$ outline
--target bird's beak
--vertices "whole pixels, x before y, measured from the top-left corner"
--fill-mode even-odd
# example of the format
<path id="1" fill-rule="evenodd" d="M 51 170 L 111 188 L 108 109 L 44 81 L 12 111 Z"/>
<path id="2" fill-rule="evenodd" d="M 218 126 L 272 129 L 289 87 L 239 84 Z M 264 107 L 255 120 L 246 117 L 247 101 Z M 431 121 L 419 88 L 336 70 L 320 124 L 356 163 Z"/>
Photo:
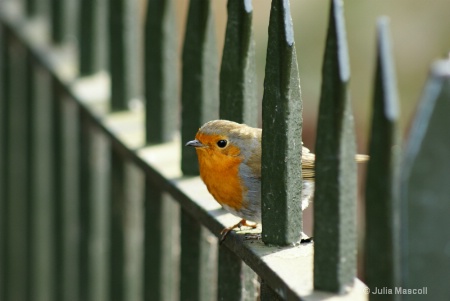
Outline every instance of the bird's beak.
<path id="1" fill-rule="evenodd" d="M 193 140 L 188 142 L 184 145 L 187 146 L 198 147 L 202 147 L 204 146 L 200 141 L 196 140 Z"/>

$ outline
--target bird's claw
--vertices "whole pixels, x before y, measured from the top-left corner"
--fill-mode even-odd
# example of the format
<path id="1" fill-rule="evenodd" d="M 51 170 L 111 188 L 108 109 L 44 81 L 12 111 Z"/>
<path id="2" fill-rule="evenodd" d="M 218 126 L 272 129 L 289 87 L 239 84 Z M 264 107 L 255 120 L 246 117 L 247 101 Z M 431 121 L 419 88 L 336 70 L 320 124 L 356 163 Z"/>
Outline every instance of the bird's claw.
<path id="1" fill-rule="evenodd" d="M 221 237 L 219 241 L 219 245 L 221 245 L 229 233 L 229 231 L 230 233 L 232 229 L 228 228 L 224 228 L 220 233 Z"/>
<path id="2" fill-rule="evenodd" d="M 221 245 L 226 238 L 230 231 L 231 232 L 233 229 L 238 228 L 241 230 L 242 226 L 245 226 L 253 228 L 253 229 L 257 227 L 257 224 L 248 224 L 246 220 L 244 219 L 243 219 L 236 224 L 230 227 L 224 228 L 220 233 L 221 237 L 219 241 L 219 245 Z"/>

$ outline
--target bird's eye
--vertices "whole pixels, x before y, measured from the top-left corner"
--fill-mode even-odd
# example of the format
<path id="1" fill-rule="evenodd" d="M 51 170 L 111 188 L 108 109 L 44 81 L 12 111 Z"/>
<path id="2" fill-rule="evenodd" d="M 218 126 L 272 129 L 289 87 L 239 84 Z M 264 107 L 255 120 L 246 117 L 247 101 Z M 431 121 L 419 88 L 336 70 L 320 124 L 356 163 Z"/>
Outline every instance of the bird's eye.
<path id="1" fill-rule="evenodd" d="M 220 140 L 217 142 L 217 146 L 220 148 L 222 148 L 226 147 L 227 143 L 227 140 Z"/>

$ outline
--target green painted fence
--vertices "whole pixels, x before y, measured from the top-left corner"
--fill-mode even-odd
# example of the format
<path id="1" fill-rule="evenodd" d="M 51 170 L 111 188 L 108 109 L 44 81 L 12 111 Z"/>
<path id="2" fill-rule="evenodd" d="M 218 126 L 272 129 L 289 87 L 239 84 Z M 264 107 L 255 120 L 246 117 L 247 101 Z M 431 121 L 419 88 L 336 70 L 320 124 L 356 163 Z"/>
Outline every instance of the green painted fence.
<path id="1" fill-rule="evenodd" d="M 402 145 L 397 130 L 399 112 L 388 20 L 381 17 L 377 26 L 377 59 L 373 89 L 373 112 L 366 187 L 365 284 L 356 278 L 356 196 L 355 139 L 349 93 L 350 71 L 342 0 L 331 0 L 325 51 L 318 125 L 313 243 L 299 244 L 303 216 L 299 206 L 301 191 L 301 160 L 302 100 L 289 0 L 272 0 L 262 107 L 263 134 L 262 151 L 262 238 L 249 240 L 241 233 L 231 233 L 222 245 L 218 245 L 219 231 L 236 220 L 213 201 L 200 179 L 195 151 L 182 147 L 205 121 L 221 118 L 257 125 L 255 46 L 252 23 L 253 6 L 251 0 L 227 0 L 228 15 L 222 61 L 219 67 L 211 0 L 190 0 L 182 54 L 176 51 L 175 0 L 0 1 L 0 301 L 37 300 L 297 300 L 324 300 L 334 296 L 342 300 L 423 300 L 423 294 L 396 294 L 395 289 L 427 289 L 426 299 L 447 300 L 450 296 L 447 283 L 450 272 L 450 194 L 448 182 L 450 143 L 450 60 L 434 63 L 407 141 Z M 392 288 L 393 294 L 367 294 L 367 289 Z"/>

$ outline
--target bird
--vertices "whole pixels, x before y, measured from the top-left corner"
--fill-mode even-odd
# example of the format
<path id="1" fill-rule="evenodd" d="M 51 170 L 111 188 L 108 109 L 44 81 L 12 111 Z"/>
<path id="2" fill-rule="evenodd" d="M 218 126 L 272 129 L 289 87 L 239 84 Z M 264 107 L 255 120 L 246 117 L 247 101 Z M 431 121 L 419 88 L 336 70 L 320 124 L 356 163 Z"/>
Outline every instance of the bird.
<path id="1" fill-rule="evenodd" d="M 255 228 L 261 221 L 261 151 L 262 129 L 226 120 L 221 119 L 209 121 L 199 128 L 194 140 L 188 142 L 184 145 L 194 147 L 197 153 L 200 175 L 208 190 L 213 197 L 225 210 L 241 219 L 238 224 L 222 229 L 220 243 L 222 243 L 231 230 L 244 226 Z M 302 210 L 308 207 L 314 193 L 314 179 L 315 173 L 314 169 L 315 155 L 302 145 Z M 357 155 L 355 159 L 359 162 L 368 161 L 368 155 Z M 246 221 L 251 221 L 257 224 L 251 224 Z"/>

